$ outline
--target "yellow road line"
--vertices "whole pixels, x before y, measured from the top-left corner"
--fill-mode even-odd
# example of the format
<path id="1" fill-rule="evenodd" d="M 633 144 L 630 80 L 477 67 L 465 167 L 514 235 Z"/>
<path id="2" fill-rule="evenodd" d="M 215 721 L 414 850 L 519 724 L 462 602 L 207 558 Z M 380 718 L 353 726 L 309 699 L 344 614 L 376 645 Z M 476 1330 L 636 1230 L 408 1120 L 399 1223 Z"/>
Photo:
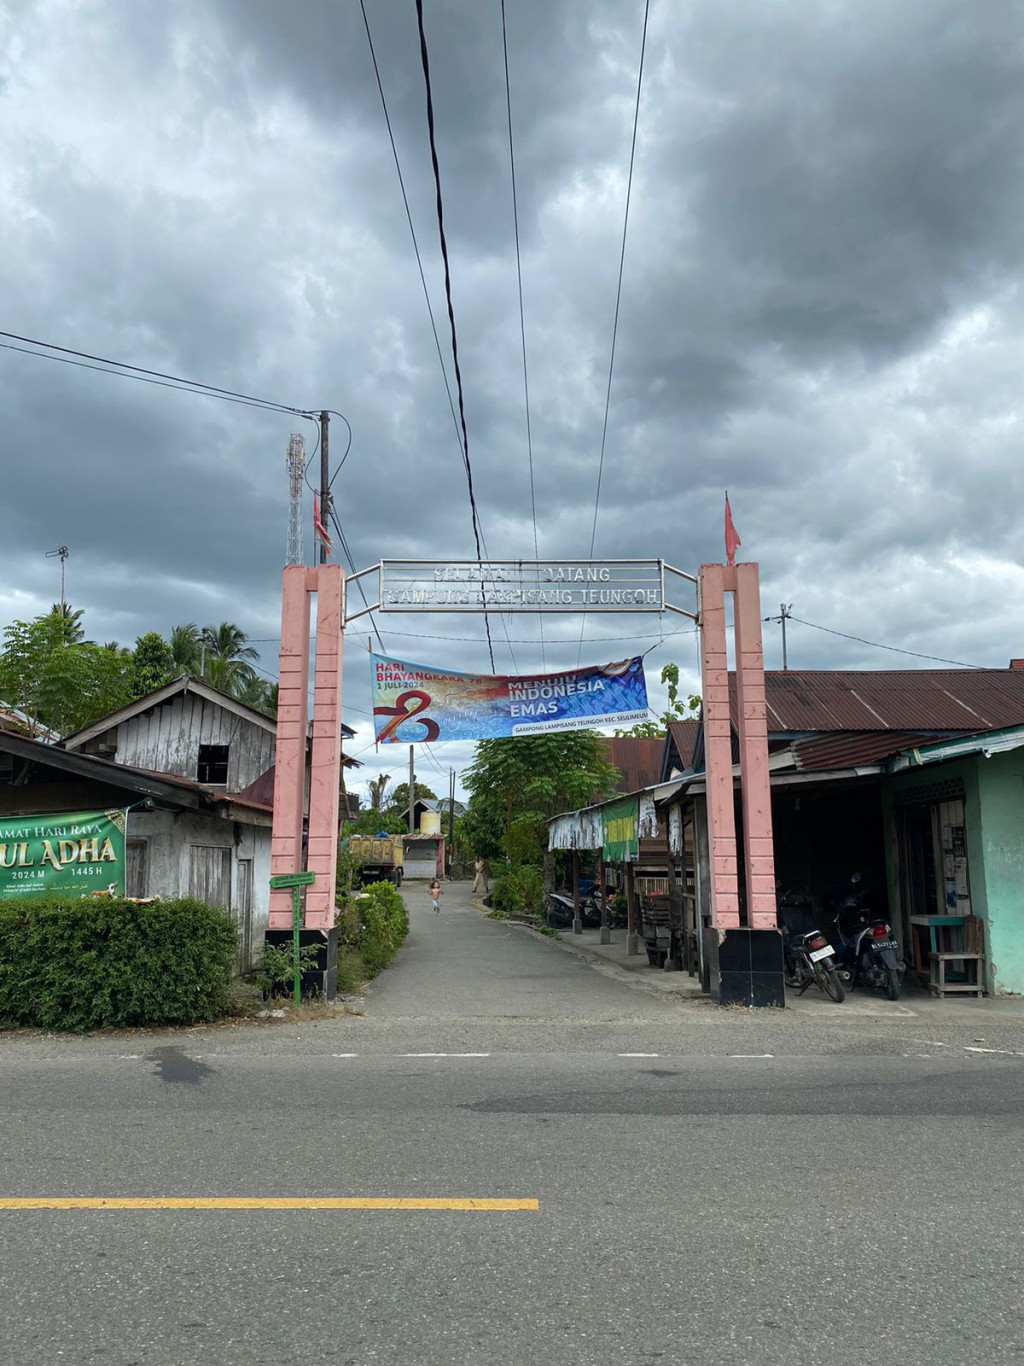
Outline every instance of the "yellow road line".
<path id="1" fill-rule="evenodd" d="M 281 1197 L 42 1197 L 0 1198 L 0 1211 L 51 1210 L 416 1210 L 508 1212 L 539 1210 L 539 1201 L 535 1199 L 400 1197 L 313 1198 Z"/>

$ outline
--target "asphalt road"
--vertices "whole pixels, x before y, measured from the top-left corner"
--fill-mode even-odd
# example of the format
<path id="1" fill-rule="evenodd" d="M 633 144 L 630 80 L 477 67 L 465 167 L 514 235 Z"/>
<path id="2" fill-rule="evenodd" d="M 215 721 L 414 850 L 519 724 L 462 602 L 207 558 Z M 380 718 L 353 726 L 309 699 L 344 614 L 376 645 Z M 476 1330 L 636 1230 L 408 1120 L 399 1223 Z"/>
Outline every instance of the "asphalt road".
<path id="1" fill-rule="evenodd" d="M 318 1363 L 653 1363 L 951 1363 L 1024 1361 L 1019 1309 L 1024 1272 L 1024 1183 L 1020 1160 L 1024 1107 L 1024 1031 L 1013 1021 L 922 1029 L 919 1018 L 718 1011 L 631 988 L 537 937 L 479 917 L 456 886 L 435 918 L 421 892 L 412 891 L 413 935 L 398 961 L 370 990 L 365 1015 L 321 1022 L 68 1039 L 19 1034 L 0 1043 L 0 1197 L 499 1198 L 537 1202 L 537 1209 L 495 1211 L 271 1209 L 0 1210 L 0 1362 L 159 1366 Z"/>

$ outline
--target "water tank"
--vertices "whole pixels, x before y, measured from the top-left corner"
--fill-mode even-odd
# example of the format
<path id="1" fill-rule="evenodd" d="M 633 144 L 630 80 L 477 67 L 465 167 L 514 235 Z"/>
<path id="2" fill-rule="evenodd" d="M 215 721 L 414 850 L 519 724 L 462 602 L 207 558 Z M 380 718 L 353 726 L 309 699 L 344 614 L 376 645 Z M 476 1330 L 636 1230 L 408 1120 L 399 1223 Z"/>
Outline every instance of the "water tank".
<path id="1" fill-rule="evenodd" d="M 439 835 L 441 832 L 441 818 L 438 812 L 425 811 L 421 814 L 420 823 L 420 833 L 423 835 Z"/>

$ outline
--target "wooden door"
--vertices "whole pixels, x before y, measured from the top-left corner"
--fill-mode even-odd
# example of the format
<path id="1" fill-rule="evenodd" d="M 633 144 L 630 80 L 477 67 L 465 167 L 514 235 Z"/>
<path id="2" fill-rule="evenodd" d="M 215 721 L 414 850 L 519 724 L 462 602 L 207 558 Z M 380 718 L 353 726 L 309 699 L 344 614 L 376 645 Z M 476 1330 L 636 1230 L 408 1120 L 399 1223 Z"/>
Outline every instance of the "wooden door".
<path id="1" fill-rule="evenodd" d="M 239 935 L 239 958 L 243 970 L 247 970 L 251 965 L 252 947 L 252 917 L 253 859 L 248 858 L 237 860 L 237 892 L 234 913 Z"/>
<path id="2" fill-rule="evenodd" d="M 127 839 L 126 844 L 126 897 L 144 898 L 148 896 L 148 841 L 144 839 Z"/>
<path id="3" fill-rule="evenodd" d="M 232 851 L 230 847 L 193 845 L 191 851 L 189 882 L 189 895 L 197 899 L 226 909 L 230 907 Z"/>

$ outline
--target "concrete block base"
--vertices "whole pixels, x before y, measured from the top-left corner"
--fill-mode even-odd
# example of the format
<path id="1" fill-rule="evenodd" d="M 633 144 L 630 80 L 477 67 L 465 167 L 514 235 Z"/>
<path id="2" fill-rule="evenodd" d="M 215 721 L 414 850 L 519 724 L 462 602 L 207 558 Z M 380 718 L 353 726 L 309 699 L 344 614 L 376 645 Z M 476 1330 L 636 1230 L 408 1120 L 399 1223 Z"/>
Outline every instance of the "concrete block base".
<path id="1" fill-rule="evenodd" d="M 301 974 L 301 990 L 304 998 L 319 997 L 332 1002 L 337 996 L 337 975 L 338 931 L 336 927 L 328 930 L 301 929 L 299 933 L 300 947 L 315 946 L 318 950 L 316 967 Z M 293 930 L 282 930 L 267 930 L 265 940 L 268 946 L 292 948 Z"/>
<path id="2" fill-rule="evenodd" d="M 743 928 L 722 930 L 712 929 L 705 930 L 705 959 L 709 972 L 710 995 L 718 1004 L 785 1008 L 782 941 L 780 933 L 776 929 L 754 930 Z"/>
<path id="3" fill-rule="evenodd" d="M 603 945 L 611 944 L 611 931 L 610 927 L 602 926 L 600 932 L 600 943 Z"/>
<path id="4" fill-rule="evenodd" d="M 627 938 L 626 942 L 627 950 L 627 955 L 639 955 L 642 951 L 640 947 L 640 941 L 639 936 L 635 933 L 627 933 Z"/>

